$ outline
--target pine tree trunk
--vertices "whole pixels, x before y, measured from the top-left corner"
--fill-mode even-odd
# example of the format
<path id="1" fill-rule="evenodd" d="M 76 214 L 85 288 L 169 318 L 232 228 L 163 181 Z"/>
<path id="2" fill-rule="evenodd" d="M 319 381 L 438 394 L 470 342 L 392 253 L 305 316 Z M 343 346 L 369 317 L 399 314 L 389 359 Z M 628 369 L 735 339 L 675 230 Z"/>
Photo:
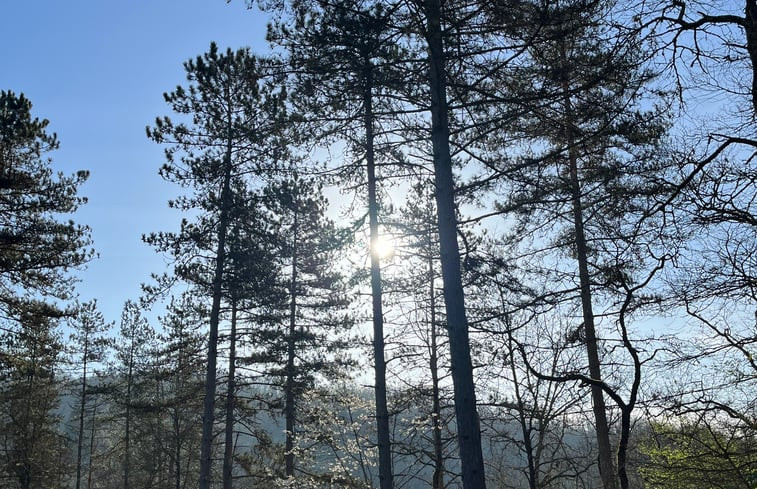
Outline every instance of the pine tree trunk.
<path id="1" fill-rule="evenodd" d="M 131 338 L 132 344 L 130 348 L 129 361 L 127 377 L 127 385 L 126 404 L 125 419 L 124 468 L 123 477 L 124 485 L 124 489 L 130 489 L 130 452 L 131 408 L 132 401 L 131 397 L 133 378 L 133 367 L 134 357 L 133 359 L 134 338 Z"/>
<path id="2" fill-rule="evenodd" d="M 431 96 L 432 138 L 440 246 L 444 296 L 447 314 L 456 415 L 463 484 L 464 489 L 485 489 L 485 477 L 479 423 L 476 402 L 467 318 L 465 308 L 459 249 L 457 238 L 457 219 L 455 211 L 454 186 L 449 138 L 448 108 L 446 94 L 445 54 L 441 28 L 441 0 L 424 0 L 427 25 L 426 37 L 429 50 L 429 79 Z"/>
<path id="3" fill-rule="evenodd" d="M 229 359 L 226 404 L 225 437 L 223 472 L 223 489 L 232 489 L 234 443 L 233 439 L 234 425 L 235 393 L 236 388 L 235 379 L 236 347 L 237 311 L 237 305 L 236 300 L 232 300 L 231 321 L 231 328 L 229 340 Z"/>
<path id="4" fill-rule="evenodd" d="M 588 251 L 584 228 L 583 206 L 581 200 L 581 188 L 578 173 L 578 156 L 575 148 L 576 140 L 573 124 L 573 113 L 568 82 L 569 67 L 564 66 L 562 84 L 565 124 L 565 142 L 568 149 L 570 186 L 576 251 L 579 273 L 580 294 L 590 378 L 601 381 L 601 363 L 592 304 L 592 297 L 590 277 L 588 266 Z M 600 475 L 604 489 L 615 489 L 616 481 L 605 403 L 602 388 L 592 384 L 591 390 L 597 442 Z M 564 52 L 564 46 L 561 44 L 563 62 L 567 58 Z"/>
<path id="5" fill-rule="evenodd" d="M 174 407 L 173 426 L 175 439 L 174 452 L 174 461 L 173 465 L 174 469 L 175 489 L 181 489 L 181 460 L 180 425 L 178 407 Z"/>
<path id="6" fill-rule="evenodd" d="M 368 192 L 368 206 L 370 237 L 370 269 L 371 281 L 375 382 L 376 415 L 379 462 L 379 473 L 380 489 L 391 489 L 393 485 L 390 430 L 387 403 L 385 348 L 384 341 L 384 329 L 380 257 L 374 248 L 379 239 L 378 214 L 374 145 L 372 81 L 372 68 L 368 60 L 364 76 L 364 121 Z"/>
<path id="7" fill-rule="evenodd" d="M 745 21 L 746 47 L 750 58 L 752 74 L 751 95 L 752 103 L 754 112 L 753 117 L 757 118 L 757 4 L 752 0 L 745 0 Z"/>
<path id="8" fill-rule="evenodd" d="M 91 428 L 90 434 L 89 453 L 89 458 L 87 480 L 87 489 L 92 489 L 93 464 L 93 457 L 95 448 L 96 430 L 96 426 L 97 400 L 96 396 L 92 411 Z"/>
<path id="9" fill-rule="evenodd" d="M 575 159 L 571 157 L 571 176 L 573 191 L 573 209 L 577 257 L 579 268 L 580 291 L 590 378 L 601 381 L 601 363 L 593 313 L 586 241 L 583 225 L 583 215 L 575 165 Z M 599 466 L 604 489 L 615 489 L 615 479 L 612 450 L 609 437 L 609 427 L 606 414 L 606 407 L 601 387 L 592 384 L 591 389 L 599 455 Z"/>
<path id="10" fill-rule="evenodd" d="M 525 410 L 527 407 L 523 401 L 521 394 L 515 365 L 516 351 L 511 333 L 508 336 L 509 355 L 510 353 L 509 363 L 512 375 L 515 401 L 516 401 L 518 410 L 518 420 L 520 425 L 522 437 L 528 465 L 528 477 L 529 489 L 537 489 L 539 485 L 538 482 L 537 462 L 531 437 L 530 431 L 526 417 Z"/>
<path id="11" fill-rule="evenodd" d="M 174 440 L 173 453 L 173 463 L 174 489 L 182 489 L 181 481 L 182 477 L 181 444 L 181 440 L 182 436 L 181 431 L 180 407 L 175 400 L 171 409 L 172 415 L 172 424 Z M 174 382 L 174 397 L 178 391 L 183 393 L 184 385 L 184 380 L 178 375 Z M 184 354 L 180 350 L 177 360 L 177 367 L 175 372 L 179 373 L 184 371 Z"/>
<path id="12" fill-rule="evenodd" d="M 298 226 L 299 222 L 297 189 L 295 189 L 293 225 L 292 234 L 293 238 L 292 249 L 292 267 L 290 281 L 290 296 L 289 329 L 287 339 L 287 356 L 285 390 L 285 473 L 286 477 L 294 477 L 294 471 L 295 459 L 294 455 L 295 403 L 294 391 L 295 387 L 295 343 L 297 306 L 298 254 Z"/>
<path id="13" fill-rule="evenodd" d="M 218 336 L 224 265 L 226 255 L 225 246 L 228 223 L 229 203 L 231 190 L 232 150 L 231 127 L 231 114 L 228 114 L 227 125 L 227 140 L 220 206 L 220 211 L 218 233 L 218 240 L 212 289 L 212 304 L 209 321 L 208 353 L 203 418 L 199 483 L 199 489 L 210 489 L 210 474 L 212 466 L 212 453 L 216 382 L 216 375 Z"/>
<path id="14" fill-rule="evenodd" d="M 438 348 L 436 306 L 436 293 L 434 279 L 434 267 L 432 239 L 433 233 L 429 229 L 428 236 L 429 298 L 430 302 L 429 322 L 431 341 L 430 366 L 432 381 L 432 411 L 434 459 L 434 469 L 432 483 L 432 489 L 444 489 L 444 465 L 443 446 L 441 428 L 441 412 L 440 387 L 438 365 Z"/>
<path id="15" fill-rule="evenodd" d="M 27 389 L 25 394 L 26 400 L 24 404 L 24 411 L 23 420 L 21 424 L 24 428 L 23 439 L 20 449 L 15 449 L 21 451 L 20 457 L 21 463 L 17 462 L 16 473 L 20 472 L 19 478 L 22 489 L 32 489 L 33 476 L 31 468 L 31 459 L 34 450 L 33 443 L 34 430 L 32 426 L 32 414 L 33 410 L 32 406 L 33 398 L 31 394 L 35 390 L 36 371 L 37 373 L 36 360 L 37 352 L 36 343 L 32 352 L 32 359 L 29 371 L 27 377 Z M 21 471 L 18 470 L 18 466 L 21 466 Z"/>
<path id="16" fill-rule="evenodd" d="M 89 353 L 88 348 L 89 345 L 87 336 L 84 340 L 83 365 L 82 382 L 79 418 L 79 424 L 77 446 L 77 464 L 76 489 L 80 489 L 81 485 L 82 457 L 84 429 L 84 422 L 86 402 L 87 372 L 87 361 Z"/>

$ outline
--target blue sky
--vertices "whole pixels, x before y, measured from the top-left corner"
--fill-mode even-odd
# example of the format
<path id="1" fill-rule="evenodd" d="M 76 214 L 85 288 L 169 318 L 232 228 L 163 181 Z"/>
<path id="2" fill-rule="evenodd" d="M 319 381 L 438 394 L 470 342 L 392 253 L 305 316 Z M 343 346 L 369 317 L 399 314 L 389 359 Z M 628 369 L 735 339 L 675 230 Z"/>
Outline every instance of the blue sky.
<path id="1" fill-rule="evenodd" d="M 164 271 L 165 260 L 140 241 L 144 232 L 176 229 L 180 216 L 167 208 L 167 200 L 178 192 L 174 186 L 162 181 L 157 172 L 163 161 L 163 149 L 145 138 L 145 127 L 158 116 L 170 114 L 161 94 L 185 82 L 182 62 L 205 52 L 213 40 L 223 49 L 249 46 L 256 52 L 265 52 L 265 16 L 256 10 L 248 10 L 243 0 L 228 3 L 224 0 L 133 0 L 129 2 L 108 0 L 3 0 L 3 26 L 0 30 L 0 89 L 23 93 L 33 102 L 33 115 L 50 120 L 49 130 L 58 134 L 62 149 L 51 154 L 54 169 L 67 173 L 86 168 L 92 175 L 79 192 L 90 200 L 74 217 L 75 221 L 91 226 L 94 247 L 100 256 L 82 272 L 78 290 L 82 300 L 96 298 L 108 320 L 118 321 L 124 300 L 140 296 L 140 283 L 149 280 L 149 273 Z"/>

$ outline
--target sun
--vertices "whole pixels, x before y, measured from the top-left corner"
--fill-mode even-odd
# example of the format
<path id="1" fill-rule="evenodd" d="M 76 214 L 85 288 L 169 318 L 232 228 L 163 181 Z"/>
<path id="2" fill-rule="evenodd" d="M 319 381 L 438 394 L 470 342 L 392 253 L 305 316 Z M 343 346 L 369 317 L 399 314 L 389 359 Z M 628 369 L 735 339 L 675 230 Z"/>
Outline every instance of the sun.
<path id="1" fill-rule="evenodd" d="M 376 240 L 374 240 L 371 247 L 371 251 L 380 259 L 385 259 L 390 258 L 394 255 L 395 249 L 394 243 L 391 237 L 384 235 L 379 235 Z"/>

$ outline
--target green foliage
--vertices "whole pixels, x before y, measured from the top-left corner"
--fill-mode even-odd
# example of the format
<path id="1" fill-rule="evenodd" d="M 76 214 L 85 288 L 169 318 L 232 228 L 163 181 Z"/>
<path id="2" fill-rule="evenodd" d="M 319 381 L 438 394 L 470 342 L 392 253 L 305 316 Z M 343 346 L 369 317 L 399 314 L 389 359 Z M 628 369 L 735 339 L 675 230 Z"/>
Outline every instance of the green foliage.
<path id="1" fill-rule="evenodd" d="M 161 177 L 185 187 L 193 188 L 199 198 L 183 198 L 170 202 L 171 206 L 184 210 L 217 208 L 220 195 L 219 182 L 223 180 L 228 150 L 235 175 L 271 170 L 286 156 L 279 152 L 287 146 L 283 144 L 268 144 L 278 140 L 281 119 L 285 114 L 284 108 L 285 92 L 265 83 L 265 61 L 253 56 L 248 49 L 220 52 L 216 44 L 211 42 L 210 51 L 184 64 L 187 75 L 188 87 L 179 86 L 172 92 L 163 95 L 177 118 L 177 122 L 167 116 L 156 118 L 155 127 L 147 127 L 147 136 L 157 143 L 169 145 L 165 150 L 166 160 L 160 171 Z"/>
<path id="2" fill-rule="evenodd" d="M 97 308 L 97 304 L 95 300 L 82 304 L 76 304 L 76 318 L 68 323 L 73 330 L 68 346 L 68 350 L 71 355 L 71 362 L 76 372 L 76 379 L 79 398 L 77 444 L 76 479 L 76 488 L 81 487 L 83 463 L 85 418 L 88 418 L 88 405 L 92 404 L 91 427 L 90 440 L 95 437 L 96 411 L 97 398 L 93 404 L 90 398 L 100 393 L 98 387 L 92 388 L 91 379 L 94 370 L 92 364 L 101 364 L 105 359 L 108 347 L 113 343 L 106 335 L 112 324 L 106 323 L 102 314 Z M 92 469 L 93 450 L 90 443 L 88 466 Z"/>
<path id="3" fill-rule="evenodd" d="M 124 487 L 141 487 L 152 475 L 149 470 L 143 470 L 154 462 L 155 438 L 144 436 L 155 416 L 155 386 L 152 361 L 155 348 L 155 330 L 143 316 L 137 304 L 128 300 L 124 305 L 120 321 L 119 340 L 115 347 L 115 356 L 113 368 L 114 379 L 109 387 L 111 394 L 111 415 L 117 423 L 117 434 Z"/>
<path id="4" fill-rule="evenodd" d="M 106 322 L 102 313 L 98 310 L 96 299 L 85 303 L 77 304 L 74 309 L 76 314 L 67 321 L 73 332 L 70 336 L 67 345 L 67 350 L 72 356 L 71 360 L 75 365 L 79 365 L 86 369 L 90 363 L 101 364 L 105 361 L 108 349 L 112 344 L 112 340 L 108 337 L 108 333 L 113 324 Z M 93 373 L 88 371 L 87 375 Z"/>
<path id="5" fill-rule="evenodd" d="M 518 2 L 523 25 L 505 26 L 524 41 L 531 39 L 524 61 L 516 69 L 503 71 L 503 82 L 517 93 L 519 98 L 510 109 L 520 116 L 510 119 L 510 134 L 527 142 L 528 149 L 508 162 L 506 196 L 497 206 L 518 220 L 509 237 L 519 245 L 525 233 L 532 233 L 545 250 L 560 250 L 560 263 L 569 263 L 577 254 L 573 214 L 574 198 L 579 199 L 590 261 L 597 290 L 617 286 L 632 271 L 642 265 L 639 253 L 630 249 L 649 246 L 659 230 L 655 223 L 638 221 L 660 196 L 671 190 L 663 181 L 670 168 L 664 144 L 669 121 L 660 96 L 654 88 L 654 74 L 644 68 L 643 45 L 640 39 L 604 21 L 612 15 L 612 6 L 585 0 L 572 0 L 558 3 Z M 546 255 L 539 259 L 553 268 Z M 553 277 L 557 280 L 561 272 L 554 269 Z M 514 110 L 523 103 L 523 111 Z"/>
<path id="6" fill-rule="evenodd" d="M 85 248 L 90 244 L 88 228 L 59 217 L 75 211 L 86 199 L 77 196 L 77 187 L 86 180 L 88 173 L 82 170 L 71 176 L 53 172 L 47 153 L 58 148 L 57 137 L 45 131 L 49 121 L 31 117 L 31 101 L 10 91 L 0 91 L 0 318 L 0 413 L 0 462 L 4 487 L 37 488 L 60 487 L 68 469 L 63 463 L 63 440 L 58 431 L 59 417 L 54 414 L 59 404 L 61 383 L 57 376 L 62 345 L 56 330 L 57 320 L 66 313 L 61 302 L 72 297 L 74 279 L 69 272 L 89 261 L 94 252 Z"/>
<path id="7" fill-rule="evenodd" d="M 296 177 L 270 184 L 264 191 L 267 210 L 275 221 L 276 235 L 274 256 L 280 273 L 278 286 L 283 290 L 286 299 L 280 303 L 281 308 L 278 312 L 278 326 L 272 329 L 253 332 L 253 337 L 259 338 L 259 346 L 266 345 L 267 352 L 262 354 L 277 365 L 270 371 L 276 376 L 283 375 L 288 341 L 297 349 L 297 377 L 298 391 L 312 386 L 318 376 L 331 379 L 337 378 L 344 373 L 343 367 L 351 362 L 343 353 L 349 345 L 345 334 L 353 323 L 347 309 L 349 301 L 346 295 L 343 278 L 338 267 L 343 234 L 325 214 L 328 204 L 322 193 L 322 186 L 314 180 Z M 292 313 L 294 313 L 295 331 L 288 332 Z M 294 311 L 290 308 L 295 300 Z"/>
<path id="8" fill-rule="evenodd" d="M 77 188 L 88 178 L 88 172 L 80 171 L 70 177 L 54 173 L 45 154 L 58 148 L 58 141 L 55 134 L 50 135 L 44 131 L 49 121 L 31 117 L 31 102 L 22 95 L 17 96 L 12 91 L 0 91 L 0 291 L 0 311 L 3 317 L 17 321 L 27 307 L 38 307 L 28 304 L 32 297 L 50 297 L 56 299 L 71 298 L 73 280 L 68 273 L 71 269 L 81 266 L 93 256 L 93 252 L 85 248 L 90 244 L 88 227 L 75 224 L 72 220 L 63 221 L 57 216 L 74 212 L 87 199 L 77 196 Z M 62 314 L 57 306 L 49 305 L 45 309 L 45 315 L 54 316 Z"/>
<path id="9" fill-rule="evenodd" d="M 158 440 L 159 449 L 152 454 L 164 462 L 158 466 L 164 468 L 166 480 L 172 480 L 175 487 L 196 487 L 199 466 L 196 454 L 199 450 L 200 438 L 199 426 L 202 418 L 202 394 L 204 387 L 204 372 L 203 350 L 206 345 L 201 333 L 207 318 L 207 310 L 195 300 L 190 292 L 170 301 L 167 313 L 161 320 L 162 329 L 161 344 L 156 353 L 155 361 L 156 391 L 159 395 L 155 400 L 156 419 L 150 435 Z"/>
<path id="10" fill-rule="evenodd" d="M 680 424 L 658 423 L 652 425 L 651 430 L 640 450 L 649 460 L 639 469 L 646 484 L 652 489 L 757 489 L 757 439 L 754 432 L 746 433 L 743 429 L 735 427 L 727 422 L 705 422 L 701 419 L 697 422 L 684 421 Z"/>
<path id="11" fill-rule="evenodd" d="M 185 63 L 187 82 L 164 96 L 173 115 L 157 119 L 146 135 L 167 148 L 160 176 L 187 191 L 168 205 L 185 213 L 178 232 L 154 233 L 144 239 L 173 261 L 162 287 L 185 281 L 188 293 L 168 307 L 159 348 L 152 328 L 133 302 L 125 306 L 115 358 L 107 378 L 81 390 L 79 442 L 90 422 L 90 457 L 97 455 L 94 487 L 206 487 L 214 484 L 212 444 L 216 437 L 216 358 L 223 354 L 230 310 L 235 311 L 239 387 L 228 385 L 234 396 L 235 484 L 265 487 L 369 488 L 377 481 L 374 421 L 384 418 L 363 393 L 340 387 L 353 368 L 349 287 L 341 275 L 340 247 L 347 233 L 328 219 L 321 181 L 302 177 L 304 163 L 293 157 L 299 145 L 338 148 L 343 158 L 335 172 L 342 187 L 360 188 L 376 162 L 379 192 L 368 191 L 373 231 L 382 196 L 409 202 L 408 233 L 391 292 L 401 289 L 386 318 L 402 335 L 387 334 L 395 401 L 392 405 L 394 474 L 397 486 L 432 482 L 433 486 L 472 484 L 472 473 L 448 454 L 455 442 L 477 457 L 478 433 L 490 435 L 487 469 L 490 481 L 501 487 L 590 485 L 596 480 L 596 446 L 583 440 L 588 409 L 577 384 L 537 378 L 533 367 L 566 381 L 585 371 L 585 351 L 596 353 L 594 381 L 602 377 L 626 417 L 648 390 L 628 381 L 627 373 L 652 372 L 670 350 L 655 337 L 632 343 L 624 320 L 658 297 L 624 294 L 658 263 L 690 268 L 673 287 L 691 315 L 711 330 L 696 353 L 680 352 L 681 365 L 712 369 L 709 381 L 674 379 L 695 397 L 689 409 L 720 409 L 713 417 L 654 425 L 641 450 L 646 486 L 663 489 L 757 489 L 757 461 L 750 384 L 754 379 L 754 154 L 696 162 L 691 150 L 678 170 L 669 171 L 667 100 L 647 62 L 659 54 L 647 51 L 639 16 L 622 2 L 590 0 L 469 2 L 429 0 L 420 2 L 259 0 L 289 11 L 272 24 L 268 39 L 287 51 L 284 63 L 211 44 L 209 51 Z M 86 201 L 76 194 L 88 173 L 55 174 L 46 155 L 59 146 L 23 96 L 0 91 L 0 487 L 71 487 L 56 409 L 61 398 L 60 339 L 54 329 L 72 292 L 70 271 L 90 259 L 88 229 L 61 218 Z M 690 23 L 697 1 L 659 1 L 666 22 L 728 43 L 725 51 L 708 53 L 704 42 L 679 60 L 748 62 L 740 29 L 753 34 L 756 17 L 723 16 Z M 70 348 L 83 365 L 103 361 L 103 320 L 92 303 L 81 306 Z M 490 230 L 496 247 L 462 229 L 471 204 L 482 207 L 474 221 L 507 216 Z M 405 196 L 381 194 L 390 179 L 426 178 L 433 160 L 437 181 Z M 666 240 L 686 226 L 705 237 L 678 256 Z M 450 265 L 443 288 L 439 276 L 440 242 L 444 243 L 445 266 L 456 260 L 458 243 L 467 246 L 462 271 Z M 738 403 L 709 401 L 711 391 L 746 393 Z M 488 407 L 476 425 L 474 397 L 489 388 Z M 733 133 L 753 138 L 753 119 Z M 451 400 L 450 371 L 461 393 Z M 731 136 L 710 134 L 704 146 Z M 456 402 L 461 412 L 455 425 L 450 416 Z M 427 197 L 438 197 L 440 219 Z M 442 291 L 450 297 L 446 311 L 441 307 Z M 706 32 L 710 21 L 724 28 Z"/>
<path id="12" fill-rule="evenodd" d="M 0 472 L 3 487 L 29 489 L 33 488 L 48 489 L 60 487 L 60 480 L 66 476 L 67 468 L 61 465 L 63 454 L 63 440 L 58 431 L 60 420 L 55 412 L 59 405 L 61 384 L 56 374 L 62 346 L 60 337 L 55 331 L 55 324 L 43 315 L 25 314 L 21 323 L 23 330 L 17 334 L 7 334 L 2 337 L 0 345 L 6 356 L 2 364 L 0 383 Z"/>
<path id="13" fill-rule="evenodd" d="M 144 241 L 173 258 L 175 277 L 193 284 L 210 294 L 214 277 L 215 260 L 210 257 L 216 253 L 222 222 L 226 228 L 223 233 L 238 240 L 253 233 L 255 225 L 252 221 L 255 203 L 251 180 L 277 169 L 288 158 L 280 123 L 285 114 L 284 106 L 285 92 L 265 82 L 265 61 L 251 55 L 248 49 L 221 52 L 213 42 L 208 52 L 184 64 L 187 75 L 188 87 L 180 86 L 163 96 L 177 117 L 176 121 L 167 116 L 157 118 L 154 127 L 147 127 L 147 136 L 157 143 L 165 144 L 166 162 L 159 171 L 163 178 L 189 190 L 188 194 L 169 201 L 169 206 L 188 213 L 192 218 L 182 219 L 180 231 L 153 233 L 144 237 Z M 234 253 L 230 248 L 241 244 L 225 243 L 225 253 Z M 225 274 L 235 274 L 226 266 Z M 234 280 L 230 275 L 225 281 Z"/>

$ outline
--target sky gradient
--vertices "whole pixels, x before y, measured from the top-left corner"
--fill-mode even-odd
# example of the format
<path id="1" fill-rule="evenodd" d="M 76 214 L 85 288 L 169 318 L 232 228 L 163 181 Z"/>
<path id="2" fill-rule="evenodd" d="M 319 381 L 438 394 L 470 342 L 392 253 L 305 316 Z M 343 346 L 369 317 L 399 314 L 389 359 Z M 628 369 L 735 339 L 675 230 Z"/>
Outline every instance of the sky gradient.
<path id="1" fill-rule="evenodd" d="M 139 298 L 141 282 L 149 281 L 149 273 L 165 271 L 165 260 L 140 240 L 143 233 L 176 229 L 181 216 L 167 208 L 167 200 L 178 193 L 178 189 L 160 178 L 157 171 L 163 162 L 163 148 L 145 138 L 145 128 L 158 116 L 171 114 L 161 95 L 186 82 L 182 62 L 206 52 L 212 40 L 222 49 L 250 46 L 255 53 L 265 52 L 266 17 L 257 10 L 248 10 L 242 0 L 149 0 L 118 2 L 110 0 L 9 0 L 3 2 L 3 27 L 0 31 L 0 89 L 23 93 L 33 103 L 33 116 L 50 120 L 49 131 L 58 133 L 61 149 L 50 154 L 54 170 L 69 174 L 83 168 L 91 172 L 89 180 L 78 192 L 90 200 L 72 218 L 78 223 L 91 226 L 95 250 L 100 254 L 81 274 L 78 290 L 82 302 L 96 298 L 107 320 L 118 322 L 124 300 Z"/>

